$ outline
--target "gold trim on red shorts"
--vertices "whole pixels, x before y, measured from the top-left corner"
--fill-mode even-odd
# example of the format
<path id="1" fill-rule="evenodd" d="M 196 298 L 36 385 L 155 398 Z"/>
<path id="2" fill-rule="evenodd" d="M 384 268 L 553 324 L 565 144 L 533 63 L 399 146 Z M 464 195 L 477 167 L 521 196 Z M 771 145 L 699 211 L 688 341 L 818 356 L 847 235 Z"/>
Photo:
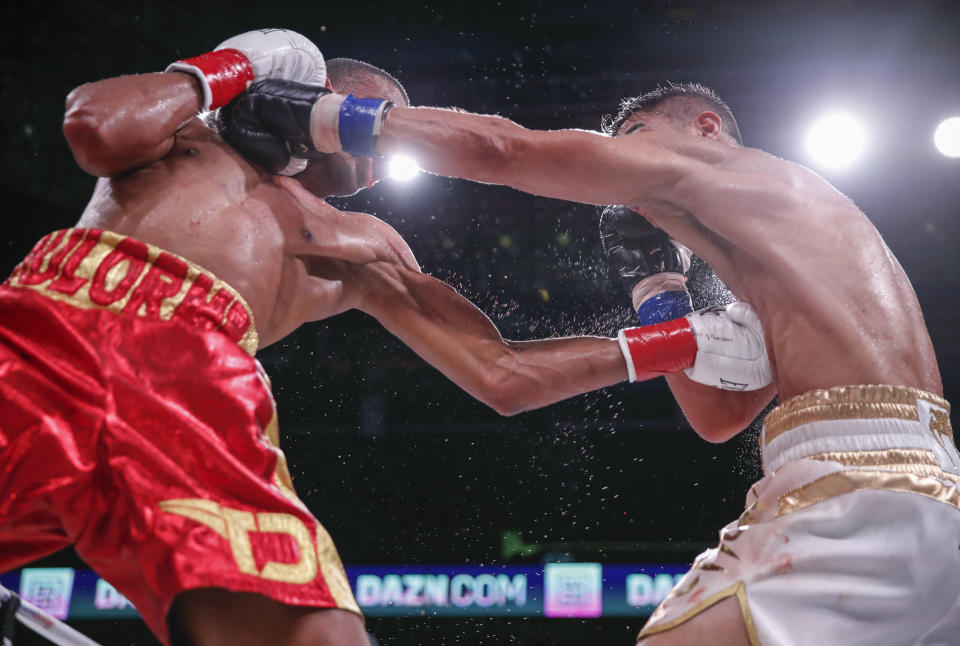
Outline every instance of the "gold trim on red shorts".
<path id="1" fill-rule="evenodd" d="M 4 284 L 11 287 L 30 289 L 50 298 L 83 309 L 101 309 L 165 321 L 174 320 L 224 333 L 251 355 L 257 351 L 259 341 L 251 309 L 235 290 L 210 272 L 182 257 L 149 244 L 114 232 L 91 229 L 67 229 L 50 233 L 39 241 Z"/>

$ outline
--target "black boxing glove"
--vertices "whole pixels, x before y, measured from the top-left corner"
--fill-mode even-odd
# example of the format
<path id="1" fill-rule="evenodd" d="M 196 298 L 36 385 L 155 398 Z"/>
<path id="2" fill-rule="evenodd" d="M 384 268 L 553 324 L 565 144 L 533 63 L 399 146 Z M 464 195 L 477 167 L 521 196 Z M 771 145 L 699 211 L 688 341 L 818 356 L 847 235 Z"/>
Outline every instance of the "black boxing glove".
<path id="1" fill-rule="evenodd" d="M 687 248 L 674 240 L 643 217 L 624 206 L 609 206 L 604 208 L 600 220 L 600 235 L 604 253 L 612 270 L 616 272 L 631 299 L 641 325 L 648 325 L 685 316 L 692 311 L 692 303 L 685 284 L 685 274 L 689 270 L 691 254 Z"/>
<path id="2" fill-rule="evenodd" d="M 310 119 L 311 111 L 318 98 L 331 92 L 323 86 L 278 79 L 267 79 L 251 84 L 248 89 L 222 108 L 218 117 L 220 134 L 229 144 L 248 160 L 258 163 L 270 172 L 282 174 L 293 174 L 304 168 L 298 162 L 313 149 L 310 133 Z"/>

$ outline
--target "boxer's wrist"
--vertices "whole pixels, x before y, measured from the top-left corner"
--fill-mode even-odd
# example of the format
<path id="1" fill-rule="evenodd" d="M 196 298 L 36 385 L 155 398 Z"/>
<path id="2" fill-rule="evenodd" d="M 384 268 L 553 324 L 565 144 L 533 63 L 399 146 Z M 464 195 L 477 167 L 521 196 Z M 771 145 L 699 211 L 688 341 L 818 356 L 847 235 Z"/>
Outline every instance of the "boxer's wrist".
<path id="1" fill-rule="evenodd" d="M 310 132 L 311 140 L 316 150 L 323 153 L 333 153 L 342 152 L 338 128 L 340 108 L 347 96 L 335 92 L 319 97 L 312 107 L 310 117 Z"/>
<path id="2" fill-rule="evenodd" d="M 629 382 L 641 381 L 655 377 L 679 372 L 693 366 L 697 356 L 697 343 L 686 317 L 676 319 L 642 327 L 626 328 L 618 332 L 618 340 L 627 366 Z"/>
<path id="3" fill-rule="evenodd" d="M 692 312 L 692 302 L 689 293 L 684 290 L 663 292 L 643 302 L 637 309 L 637 317 L 640 324 L 646 326 L 683 317 Z"/>
<path id="4" fill-rule="evenodd" d="M 646 278 L 638 283 L 632 291 L 631 296 L 635 312 L 641 325 L 649 325 L 681 317 L 692 312 L 692 302 L 689 294 L 686 290 L 686 279 L 682 274 L 671 272 L 663 272 Z"/>
<path id="5" fill-rule="evenodd" d="M 635 311 L 639 309 L 644 302 L 664 292 L 679 291 L 686 291 L 686 278 L 681 273 L 668 271 L 649 276 L 638 282 L 631 291 L 631 298 Z"/>
<path id="6" fill-rule="evenodd" d="M 330 153 L 343 151 L 355 156 L 372 157 L 379 157 L 376 148 L 384 118 L 393 105 L 390 101 L 372 98 L 357 98 L 352 95 L 331 94 L 320 98 L 314 106 L 311 115 L 311 137 L 315 147 L 320 152 Z"/>
<path id="7" fill-rule="evenodd" d="M 238 95 L 246 88 L 247 83 L 253 80 L 254 76 L 252 65 L 243 53 L 234 49 L 223 49 L 176 61 L 167 66 L 166 72 L 178 71 L 193 75 L 199 82 L 203 96 L 201 108 L 205 111 L 221 107 Z"/>

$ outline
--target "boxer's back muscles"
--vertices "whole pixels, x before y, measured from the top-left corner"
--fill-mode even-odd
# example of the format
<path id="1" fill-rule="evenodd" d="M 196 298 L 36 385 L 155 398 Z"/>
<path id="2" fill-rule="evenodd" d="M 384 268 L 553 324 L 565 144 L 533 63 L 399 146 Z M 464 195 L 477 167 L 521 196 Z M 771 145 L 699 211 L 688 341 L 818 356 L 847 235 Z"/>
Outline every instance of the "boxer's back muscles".
<path id="1" fill-rule="evenodd" d="M 334 315 L 352 307 L 351 290 L 342 284 L 347 274 L 339 272 L 336 281 L 323 278 L 324 259 L 346 263 L 363 263 L 388 258 L 413 264 L 412 255 L 388 225 L 368 214 L 345 214 L 303 189 L 296 181 L 271 175 L 245 161 L 199 118 L 192 119 L 177 133 L 167 154 L 146 166 L 100 180 L 77 226 L 111 230 L 148 242 L 187 258 L 204 267 L 238 290 L 252 309 L 263 345 L 269 345 L 305 322 Z"/>

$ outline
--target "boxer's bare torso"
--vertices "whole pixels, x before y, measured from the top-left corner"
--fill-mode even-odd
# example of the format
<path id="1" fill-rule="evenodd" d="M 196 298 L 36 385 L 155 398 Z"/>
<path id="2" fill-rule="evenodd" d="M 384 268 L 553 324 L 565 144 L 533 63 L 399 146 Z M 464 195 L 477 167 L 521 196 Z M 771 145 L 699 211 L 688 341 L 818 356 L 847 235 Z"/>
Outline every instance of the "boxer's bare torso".
<path id="1" fill-rule="evenodd" d="M 688 151 L 683 149 L 684 140 L 678 141 L 678 153 L 691 155 L 690 165 L 703 165 L 661 192 L 664 199 L 648 204 L 635 204 L 652 222 L 686 244 L 709 264 L 740 299 L 753 304 L 764 324 L 780 396 L 784 399 L 810 390 L 851 384 L 883 384 L 911 386 L 941 395 L 942 386 L 934 352 L 915 293 L 905 273 L 869 220 L 851 201 L 810 170 L 755 149 L 733 147 L 694 138 Z M 642 129 L 622 139 L 658 136 Z M 636 118 L 651 121 L 650 115 Z"/>
<path id="2" fill-rule="evenodd" d="M 246 161 L 199 118 L 194 117 L 176 132 L 168 152 L 159 159 L 115 176 L 99 178 L 93 195 L 77 226 L 115 231 L 161 247 L 208 269 L 239 292 L 252 310 L 262 347 L 279 340 L 304 322 L 324 318 L 357 306 L 358 291 L 351 286 L 348 266 L 385 258 L 417 266 L 405 244 L 385 223 L 367 214 L 341 212 L 302 187 L 298 180 L 273 175 Z M 369 162 L 357 159 L 357 168 L 347 168 L 361 186 L 371 183 Z M 308 169 L 303 181 L 320 180 L 321 169 Z"/>
<path id="3" fill-rule="evenodd" d="M 421 272 L 408 246 L 394 229 L 371 215 L 339 211 L 322 200 L 322 196 L 351 194 L 382 176 L 383 165 L 342 153 L 318 156 L 295 178 L 272 175 L 240 156 L 196 115 L 201 96 L 194 80 L 181 72 L 108 78 L 76 89 L 68 99 L 64 131 L 79 166 L 101 179 L 77 226 L 111 230 L 147 242 L 179 255 L 211 272 L 238 291 L 252 311 L 262 347 L 278 340 L 307 321 L 322 319 L 353 308 L 371 315 L 399 339 L 469 393 L 506 415 L 526 410 L 625 380 L 626 366 L 616 339 L 584 336 L 516 343 L 504 340 L 486 316 L 446 284 Z M 402 106 L 406 97 L 389 81 L 361 76 L 344 81 L 344 88 L 358 96 L 383 96 Z"/>
<path id="4" fill-rule="evenodd" d="M 906 385 L 941 394 L 942 388 L 935 356 L 914 291 L 904 272 L 869 221 L 852 202 L 810 170 L 761 152 L 707 137 L 688 126 L 681 128 L 660 115 L 638 113 L 626 121 L 616 138 L 575 130 L 547 132 L 527 130 L 501 118 L 424 108 L 395 109 L 387 116 L 379 149 L 384 153 L 403 146 L 414 154 L 423 168 L 440 174 L 511 186 L 538 195 L 589 203 L 630 205 L 702 257 L 737 296 L 755 307 L 765 327 L 768 348 L 775 368 L 774 384 L 781 400 L 814 389 L 856 384 Z M 716 408 L 734 403 L 735 394 L 697 389 L 697 401 L 683 406 L 686 413 L 700 409 L 707 428 Z M 748 419 L 763 407 L 763 397 L 755 396 L 744 406 Z M 736 425 L 712 437 L 723 440 L 744 427 Z M 684 377 L 675 375 L 670 383 L 679 399 L 678 388 Z"/>

